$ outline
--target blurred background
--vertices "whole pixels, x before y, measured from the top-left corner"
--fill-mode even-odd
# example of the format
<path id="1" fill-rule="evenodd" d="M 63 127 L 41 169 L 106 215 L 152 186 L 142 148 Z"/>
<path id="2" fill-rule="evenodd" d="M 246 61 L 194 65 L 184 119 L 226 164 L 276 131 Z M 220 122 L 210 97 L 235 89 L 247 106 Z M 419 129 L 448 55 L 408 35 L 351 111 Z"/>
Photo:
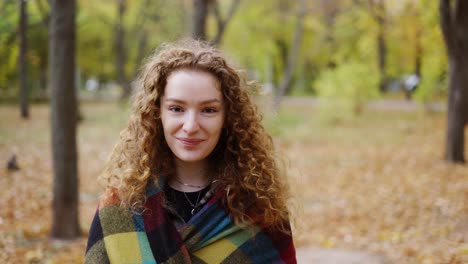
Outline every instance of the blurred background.
<path id="1" fill-rule="evenodd" d="M 108 0 L 94 1 L 0 0 L 0 165 L 0 263 L 83 263 L 87 233 L 102 189 L 97 179 L 109 154 L 128 118 L 133 83 L 145 58 L 163 43 L 189 37 L 204 39 L 217 46 L 260 87 L 251 93 L 264 117 L 264 124 L 273 137 L 278 150 L 282 154 L 294 197 L 292 201 L 295 241 L 302 263 L 325 263 L 348 252 L 363 254 L 370 257 L 353 262 L 350 255 L 337 263 L 467 263 L 468 259 L 468 172 L 464 156 L 467 150 L 465 125 L 468 121 L 468 20 L 468 5 L 466 1 L 434 0 L 256 0 Z"/>

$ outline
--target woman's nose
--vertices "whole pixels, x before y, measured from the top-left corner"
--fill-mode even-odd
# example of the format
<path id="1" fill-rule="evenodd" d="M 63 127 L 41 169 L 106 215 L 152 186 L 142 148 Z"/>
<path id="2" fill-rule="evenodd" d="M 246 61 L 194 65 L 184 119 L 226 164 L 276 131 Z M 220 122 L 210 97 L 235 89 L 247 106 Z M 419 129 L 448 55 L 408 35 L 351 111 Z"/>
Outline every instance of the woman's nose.
<path id="1" fill-rule="evenodd" d="M 188 134 L 192 134 L 198 131 L 200 127 L 198 122 L 196 113 L 192 112 L 188 112 L 184 121 L 183 127 L 183 131 Z"/>

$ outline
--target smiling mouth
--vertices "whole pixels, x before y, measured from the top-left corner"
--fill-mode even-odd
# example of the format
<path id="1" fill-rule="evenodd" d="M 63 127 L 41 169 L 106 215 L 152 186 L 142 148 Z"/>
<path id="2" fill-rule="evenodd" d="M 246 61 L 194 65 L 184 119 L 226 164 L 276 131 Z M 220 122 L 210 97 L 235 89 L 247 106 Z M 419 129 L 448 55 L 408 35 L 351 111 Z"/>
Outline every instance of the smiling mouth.
<path id="1" fill-rule="evenodd" d="M 200 143 L 204 141 L 205 140 L 197 139 L 180 138 L 176 138 L 184 145 L 189 146 L 196 146 L 200 144 Z"/>

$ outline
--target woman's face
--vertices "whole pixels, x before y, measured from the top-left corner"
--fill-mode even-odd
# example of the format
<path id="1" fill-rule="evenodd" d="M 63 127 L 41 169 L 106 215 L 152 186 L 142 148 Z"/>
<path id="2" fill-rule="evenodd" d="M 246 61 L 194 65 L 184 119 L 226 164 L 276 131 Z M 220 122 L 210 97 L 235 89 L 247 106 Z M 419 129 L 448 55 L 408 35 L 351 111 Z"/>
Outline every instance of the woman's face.
<path id="1" fill-rule="evenodd" d="M 184 162 L 194 162 L 203 161 L 213 150 L 217 144 L 223 127 L 225 116 L 225 110 L 223 98 L 218 80 L 211 74 L 206 72 L 196 70 L 182 69 L 174 72 L 169 75 L 165 89 L 164 94 L 161 98 L 161 117 L 165 138 L 169 147 L 177 159 Z"/>

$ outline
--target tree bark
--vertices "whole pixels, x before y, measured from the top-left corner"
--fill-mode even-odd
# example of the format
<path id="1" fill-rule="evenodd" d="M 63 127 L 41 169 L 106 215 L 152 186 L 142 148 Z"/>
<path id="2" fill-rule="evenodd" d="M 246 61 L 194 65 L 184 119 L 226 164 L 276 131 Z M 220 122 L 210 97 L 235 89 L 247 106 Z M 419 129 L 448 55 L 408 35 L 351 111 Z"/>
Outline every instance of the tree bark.
<path id="1" fill-rule="evenodd" d="M 206 37 L 206 21 L 208 13 L 209 5 L 211 0 L 194 0 L 193 26 L 192 33 L 192 38 L 197 39 L 204 40 L 208 39 Z"/>
<path id="2" fill-rule="evenodd" d="M 456 59 L 449 59 L 449 91 L 448 100 L 447 125 L 446 143 L 445 156 L 446 160 L 456 162 L 465 162 L 464 153 L 464 147 L 465 143 L 464 132 L 466 122 L 467 110 L 467 99 L 466 101 L 467 94 L 466 87 L 468 83 L 468 75 L 465 73 L 468 66 L 468 60 L 461 62 L 456 61 Z"/>
<path id="3" fill-rule="evenodd" d="M 468 121 L 468 76 L 466 70 L 468 66 L 468 1 L 456 0 L 454 3 L 450 0 L 439 0 L 440 23 L 447 49 L 449 64 L 448 103 L 446 144 L 445 153 L 445 159 L 452 162 L 465 162 L 464 153 L 464 147 L 465 143 L 464 132 L 465 127 Z"/>
<path id="4" fill-rule="evenodd" d="M 297 20 L 294 34 L 293 39 L 292 46 L 289 51 L 287 64 L 283 74 L 282 80 L 276 90 L 275 97 L 273 103 L 273 109 L 277 111 L 285 94 L 291 83 L 297 60 L 302 42 L 303 35 L 304 29 L 303 21 L 305 16 L 306 8 L 307 10 L 305 0 L 299 0 L 299 5 L 297 15 Z"/>
<path id="5" fill-rule="evenodd" d="M 20 107 L 21 117 L 25 119 L 29 119 L 29 105 L 28 98 L 27 75 L 27 63 L 26 59 L 27 47 L 27 0 L 19 0 L 20 4 L 19 27 L 19 51 L 18 64 L 19 86 L 19 91 Z"/>
<path id="6" fill-rule="evenodd" d="M 74 85 L 75 63 L 75 50 L 76 28 L 75 24 L 76 0 L 50 0 L 51 7 L 49 49 L 51 100 L 52 143 L 54 178 L 53 199 L 53 219 L 51 235 L 53 238 L 68 239 L 77 237 L 81 234 L 78 219 L 78 179 L 76 133 L 77 118 L 77 102 Z"/>
<path id="7" fill-rule="evenodd" d="M 123 19 L 126 9 L 126 0 L 118 0 L 118 19 L 115 28 L 115 39 L 116 61 L 116 68 L 117 78 L 119 83 L 122 88 L 121 101 L 129 98 L 131 94 L 131 87 L 129 82 L 126 76 L 125 70 L 126 58 L 126 51 L 124 43 L 125 36 L 125 32 L 123 23 Z"/>

